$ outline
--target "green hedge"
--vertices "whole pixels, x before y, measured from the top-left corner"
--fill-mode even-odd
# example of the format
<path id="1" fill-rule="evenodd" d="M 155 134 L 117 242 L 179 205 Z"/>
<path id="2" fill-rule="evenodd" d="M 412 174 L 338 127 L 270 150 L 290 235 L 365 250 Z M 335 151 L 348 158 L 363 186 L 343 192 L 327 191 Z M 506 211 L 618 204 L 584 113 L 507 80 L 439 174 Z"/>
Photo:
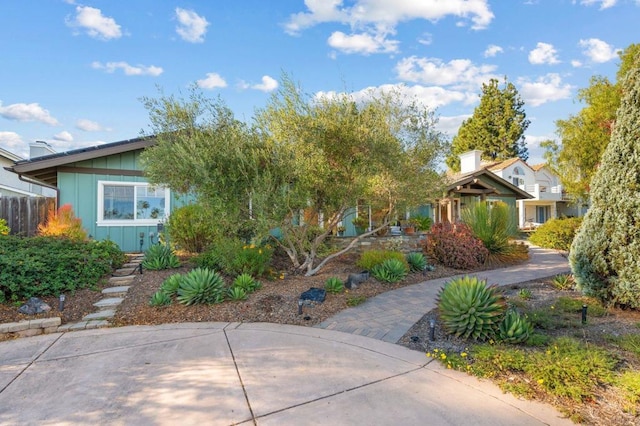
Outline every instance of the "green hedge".
<path id="1" fill-rule="evenodd" d="M 124 263 L 125 256 L 115 243 L 108 241 L 74 241 L 64 238 L 42 237 L 24 238 L 12 236 L 1 236 L 0 241 L 0 302 L 23 300 L 33 296 L 49 296 L 91 287 L 97 284 L 101 278 Z"/>
<path id="2" fill-rule="evenodd" d="M 540 247 L 559 250 L 569 251 L 574 238 L 582 223 L 582 217 L 573 218 L 552 219 L 543 224 L 532 233 L 529 238 L 530 242 Z"/>

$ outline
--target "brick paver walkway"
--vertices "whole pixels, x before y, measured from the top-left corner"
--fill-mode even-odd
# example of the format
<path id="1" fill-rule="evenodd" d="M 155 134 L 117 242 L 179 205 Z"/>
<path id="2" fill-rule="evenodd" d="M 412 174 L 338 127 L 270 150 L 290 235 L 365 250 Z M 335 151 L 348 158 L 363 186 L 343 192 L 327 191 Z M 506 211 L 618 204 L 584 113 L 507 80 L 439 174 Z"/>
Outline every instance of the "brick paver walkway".
<path id="1" fill-rule="evenodd" d="M 438 292 L 442 285 L 454 277 L 448 277 L 423 282 L 384 293 L 370 299 L 360 305 L 345 310 L 317 325 L 315 327 L 328 329 L 366 336 L 388 342 L 395 343 L 417 322 L 429 311 L 436 306 L 435 301 Z M 507 285 L 550 277 L 570 271 L 567 259 L 554 250 L 547 250 L 535 247 L 530 247 L 530 261 L 521 265 L 493 270 L 484 271 L 470 274 L 486 280 L 490 284 Z"/>

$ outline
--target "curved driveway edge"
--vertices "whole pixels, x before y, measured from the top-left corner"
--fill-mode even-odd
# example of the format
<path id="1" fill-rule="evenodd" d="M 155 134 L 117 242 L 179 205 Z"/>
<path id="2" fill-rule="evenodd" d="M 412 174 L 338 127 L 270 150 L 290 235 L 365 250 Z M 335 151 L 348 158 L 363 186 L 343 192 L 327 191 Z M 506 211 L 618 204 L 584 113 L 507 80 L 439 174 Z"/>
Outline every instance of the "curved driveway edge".
<path id="1" fill-rule="evenodd" d="M 517 399 L 503 393 L 493 384 L 444 368 L 421 353 L 396 345 L 360 336 L 313 328 L 271 324 L 193 323 L 158 326 L 137 326 L 51 334 L 0 343 L 0 425 L 78 425 L 82 424 L 139 425 L 239 424 L 244 425 L 462 425 L 556 425 L 573 424 L 549 406 Z"/>

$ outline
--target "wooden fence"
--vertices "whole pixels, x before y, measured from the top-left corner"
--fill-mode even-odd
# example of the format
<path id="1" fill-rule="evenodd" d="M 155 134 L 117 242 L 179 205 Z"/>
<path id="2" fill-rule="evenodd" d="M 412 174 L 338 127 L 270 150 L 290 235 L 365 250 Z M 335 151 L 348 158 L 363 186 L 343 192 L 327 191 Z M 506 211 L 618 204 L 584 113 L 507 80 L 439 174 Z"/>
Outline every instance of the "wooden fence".
<path id="1" fill-rule="evenodd" d="M 56 199 L 45 197 L 0 197 L 0 219 L 5 219 L 12 235 L 33 236 L 37 233 L 38 224 L 46 222 L 49 212 L 56 208 Z"/>

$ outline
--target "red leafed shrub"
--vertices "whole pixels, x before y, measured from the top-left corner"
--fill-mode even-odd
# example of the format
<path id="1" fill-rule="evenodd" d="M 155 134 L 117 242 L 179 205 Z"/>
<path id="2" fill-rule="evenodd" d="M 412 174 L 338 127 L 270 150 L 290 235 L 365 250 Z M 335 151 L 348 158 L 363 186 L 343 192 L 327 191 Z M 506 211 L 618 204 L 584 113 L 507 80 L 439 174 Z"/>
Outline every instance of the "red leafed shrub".
<path id="1" fill-rule="evenodd" d="M 470 228 L 466 225 L 462 223 L 451 224 L 447 222 L 434 224 L 428 234 L 423 248 L 426 255 L 430 258 L 448 267 L 459 269 L 471 269 L 476 268 L 484 263 L 488 255 L 488 250 L 480 240 L 474 237 Z"/>

